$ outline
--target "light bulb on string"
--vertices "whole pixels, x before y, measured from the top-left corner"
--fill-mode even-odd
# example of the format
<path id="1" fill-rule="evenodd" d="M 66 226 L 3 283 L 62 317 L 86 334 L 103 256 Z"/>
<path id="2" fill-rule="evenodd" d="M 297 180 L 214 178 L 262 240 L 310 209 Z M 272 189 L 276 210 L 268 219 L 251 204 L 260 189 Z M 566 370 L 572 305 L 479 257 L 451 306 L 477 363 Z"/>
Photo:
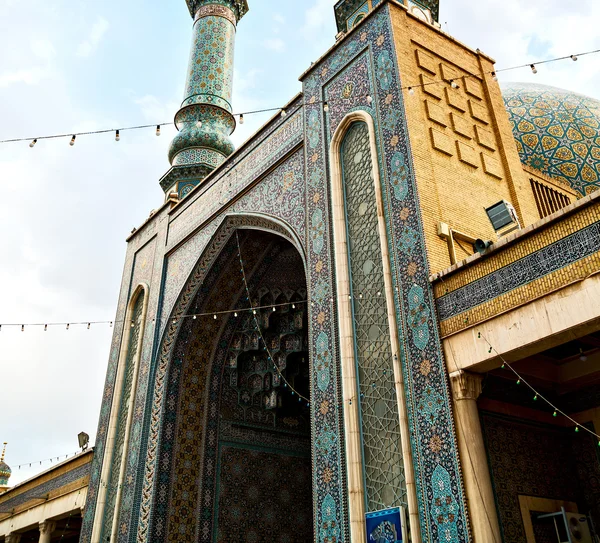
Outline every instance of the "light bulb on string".
<path id="1" fill-rule="evenodd" d="M 67 324 L 66 326 L 66 330 L 69 330 L 70 328 L 70 324 Z"/>
<path id="2" fill-rule="evenodd" d="M 240 113 L 239 120 L 240 125 L 243 125 L 244 123 L 244 116 L 245 115 L 241 114 Z"/>
<path id="3" fill-rule="evenodd" d="M 23 324 L 21 327 L 21 331 L 24 332 L 25 327 Z"/>
<path id="4" fill-rule="evenodd" d="M 329 112 L 329 105 L 327 101 L 325 101 L 323 107 L 323 109 L 325 113 Z"/>
<path id="5" fill-rule="evenodd" d="M 234 314 L 234 317 L 238 317 L 238 313 L 236 311 Z"/>
<path id="6" fill-rule="evenodd" d="M 414 87 L 409 87 L 408 90 L 409 95 L 414 96 L 415 92 L 413 88 Z"/>
<path id="7" fill-rule="evenodd" d="M 577 61 L 578 60 L 578 56 L 576 55 L 571 55 L 570 57 L 573 61 Z"/>
<path id="8" fill-rule="evenodd" d="M 33 148 L 36 144 L 38 140 L 36 139 L 34 139 L 29 145 L 30 148 Z"/>
<path id="9" fill-rule="evenodd" d="M 533 74 L 537 74 L 538 72 L 537 68 L 536 68 L 535 64 L 531 64 L 530 67 L 532 71 Z"/>
<path id="10" fill-rule="evenodd" d="M 498 81 L 498 77 L 496 72 L 492 72 L 492 78 L 494 81 Z"/>
<path id="11" fill-rule="evenodd" d="M 196 127 L 199 128 L 203 127 L 202 126 L 202 121 L 200 120 L 199 119 L 196 123 Z"/>
<path id="12" fill-rule="evenodd" d="M 285 109 L 282 109 L 280 115 L 283 119 L 284 118 L 287 116 L 287 113 Z"/>
<path id="13" fill-rule="evenodd" d="M 575 432 L 578 433 L 579 433 L 580 429 L 579 431 L 579 426 L 576 426 L 575 428 Z"/>
<path id="14" fill-rule="evenodd" d="M 214 318 L 214 320 L 217 320 L 217 316 L 215 313 Z"/>
<path id="15" fill-rule="evenodd" d="M 198 317 L 194 314 L 192 318 L 194 319 L 192 320 L 196 320 L 197 318 Z"/>
<path id="16" fill-rule="evenodd" d="M 115 139 L 115 141 L 119 142 L 120 140 L 120 130 L 116 130 Z"/>
<path id="17" fill-rule="evenodd" d="M 451 80 L 450 84 L 453 89 L 458 89 L 459 87 L 458 83 L 455 82 L 457 81 Z"/>
<path id="18" fill-rule="evenodd" d="M 275 306 L 274 308 L 273 306 L 272 311 L 275 312 L 276 310 Z"/>
<path id="19" fill-rule="evenodd" d="M 587 361 L 587 357 L 584 352 L 582 348 L 580 348 L 580 354 L 579 359 L 584 362 Z"/>
<path id="20" fill-rule="evenodd" d="M 369 93 L 366 97 L 367 104 L 370 105 L 373 103 L 373 98 Z"/>
<path id="21" fill-rule="evenodd" d="M 44 326 L 44 331 L 47 331 L 48 326 L 46 323 Z"/>
<path id="22" fill-rule="evenodd" d="M 76 135 L 73 135 L 70 141 L 70 146 L 74 146 L 75 144 L 76 139 Z"/>
<path id="23" fill-rule="evenodd" d="M 89 330 L 91 326 L 91 323 L 88 322 L 87 325 L 87 329 Z"/>
<path id="24" fill-rule="evenodd" d="M 156 130 L 156 135 L 157 137 L 161 135 L 161 126 L 159 125 L 157 125 Z"/>

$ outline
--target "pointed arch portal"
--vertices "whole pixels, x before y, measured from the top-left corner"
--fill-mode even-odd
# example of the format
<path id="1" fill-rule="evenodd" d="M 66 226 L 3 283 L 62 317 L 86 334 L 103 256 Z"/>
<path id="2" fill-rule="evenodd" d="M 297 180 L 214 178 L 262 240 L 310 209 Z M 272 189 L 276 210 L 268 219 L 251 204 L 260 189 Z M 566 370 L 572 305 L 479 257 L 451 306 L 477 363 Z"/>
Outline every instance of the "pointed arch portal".
<path id="1" fill-rule="evenodd" d="M 159 444 L 153 519 L 149 541 L 182 541 L 225 542 L 242 540 L 305 542 L 313 539 L 313 526 L 310 406 L 297 395 L 310 398 L 310 374 L 306 277 L 303 257 L 291 242 L 275 233 L 257 229 L 228 229 L 228 237 L 187 306 L 186 314 L 217 312 L 217 319 L 213 316 L 183 319 L 172 345 L 172 355 L 166 383 L 163 413 L 164 424 Z M 251 311 L 223 314 L 218 312 L 257 306 L 256 315 Z M 249 301 L 243 280 L 245 273 L 250 296 Z"/>

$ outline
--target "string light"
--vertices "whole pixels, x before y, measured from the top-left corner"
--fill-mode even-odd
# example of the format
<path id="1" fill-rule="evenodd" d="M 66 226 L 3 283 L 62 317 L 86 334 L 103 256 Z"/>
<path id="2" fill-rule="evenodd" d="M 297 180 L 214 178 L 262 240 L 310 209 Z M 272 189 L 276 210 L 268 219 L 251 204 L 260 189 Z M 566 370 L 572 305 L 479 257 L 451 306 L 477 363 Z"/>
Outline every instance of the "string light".
<path id="1" fill-rule="evenodd" d="M 72 135 L 71 141 L 70 142 L 70 146 L 74 146 L 75 144 L 76 139 L 76 135 Z"/>
<path id="2" fill-rule="evenodd" d="M 198 120 L 196 123 L 196 127 L 199 128 L 201 128 L 203 124 L 201 120 Z"/>
<path id="3" fill-rule="evenodd" d="M 116 130 L 115 139 L 115 141 L 119 142 L 120 140 L 120 130 Z"/>
<path id="4" fill-rule="evenodd" d="M 273 367 L 284 383 L 284 388 L 290 388 L 292 395 L 298 395 L 300 403 L 303 399 L 309 407 L 310 403 L 309 399 L 297 391 L 286 378 L 273 360 L 272 354 L 268 348 L 267 343 L 260 328 L 258 319 L 255 315 L 254 319 L 259 338 L 262 342 L 264 346 L 264 350 L 267 351 L 268 360 L 272 363 Z M 236 240 L 241 271 L 243 284 L 246 292 L 248 301 L 250 301 L 250 292 L 246 278 L 243 262 L 241 255 L 241 250 L 238 233 L 236 230 Z M 253 314 L 256 315 L 256 310 L 253 308 Z M 276 310 L 274 306 L 272 310 Z"/>
<path id="5" fill-rule="evenodd" d="M 414 96 L 415 92 L 413 88 L 414 87 L 409 87 L 408 90 L 409 95 Z"/>
<path id="6" fill-rule="evenodd" d="M 451 80 L 450 84 L 453 89 L 458 89 L 459 87 L 459 85 L 453 80 Z"/>
<path id="7" fill-rule="evenodd" d="M 552 415 L 555 419 L 560 414 L 574 424 L 576 433 L 578 433 L 582 430 L 586 431 L 597 439 L 598 439 L 598 445 L 600 448 L 600 435 L 578 422 L 551 402 L 543 395 L 539 392 L 525 379 L 519 374 L 512 365 L 505 360 L 499 352 L 495 349 L 483 334 L 481 336 L 484 340 L 501 360 L 503 362 L 501 367 L 509 369 L 517 378 L 516 384 L 519 385 L 522 383 L 532 391 L 534 395 L 533 400 L 536 401 L 540 399 L 546 403 L 552 410 Z"/>
<path id="8" fill-rule="evenodd" d="M 36 145 L 37 141 L 37 139 L 34 139 L 29 145 L 30 148 L 32 148 Z"/>
<path id="9" fill-rule="evenodd" d="M 533 64 L 528 64 L 513 66 L 492 71 L 485 71 L 478 74 L 467 74 L 461 77 L 468 78 L 478 78 L 482 75 L 490 74 L 496 82 L 498 78 L 498 73 L 520 69 L 527 67 L 532 69 L 533 73 L 537 73 L 536 66 L 561 61 L 567 59 L 575 61 L 580 57 L 600 53 L 600 49 L 576 54 L 539 61 Z M 76 136 L 101 134 L 115 132 L 116 129 L 108 129 L 91 131 L 72 134 L 60 134 L 45 136 L 40 136 L 34 139 L 30 137 L 26 138 L 16 138 L 0 140 L 0 144 L 27 141 L 31 144 L 42 139 L 50 139 L 65 138 L 71 136 L 71 145 L 74 145 Z M 279 107 L 275 107 L 241 113 L 233 114 L 239 116 L 240 124 L 243 124 L 243 120 L 245 115 L 257 114 L 271 112 L 280 112 L 281 117 L 286 117 L 287 113 L 285 109 Z M 175 123 L 162 123 L 158 125 L 143 125 L 119 128 L 120 131 L 145 129 L 156 127 L 156 134 L 160 136 L 160 126 L 171 126 Z M 438 80 L 431 80 L 424 83 L 414 85 L 400 87 L 401 90 L 408 90 L 410 95 L 410 89 L 422 88 L 431 85 L 442 83 L 444 80 L 440 79 Z M 373 98 L 369 93 L 365 98 L 369 106 L 373 103 Z M 199 129 L 203 124 L 199 120 L 196 125 Z M 310 104 L 321 103 L 327 103 L 317 101 Z M 301 104 L 298 109 L 305 106 Z"/>
<path id="10" fill-rule="evenodd" d="M 325 113 L 329 112 L 329 105 L 327 101 L 325 101 L 323 107 L 323 109 Z"/>
<path id="11" fill-rule="evenodd" d="M 41 465 L 47 462 L 53 463 L 55 461 L 60 461 L 64 456 L 64 460 L 68 459 L 69 456 L 76 456 L 82 452 L 78 451 L 73 453 L 63 454 L 60 455 L 29 462 L 25 462 L 12 467 L 19 469 L 23 467 L 32 467 L 32 465 L 37 464 Z"/>

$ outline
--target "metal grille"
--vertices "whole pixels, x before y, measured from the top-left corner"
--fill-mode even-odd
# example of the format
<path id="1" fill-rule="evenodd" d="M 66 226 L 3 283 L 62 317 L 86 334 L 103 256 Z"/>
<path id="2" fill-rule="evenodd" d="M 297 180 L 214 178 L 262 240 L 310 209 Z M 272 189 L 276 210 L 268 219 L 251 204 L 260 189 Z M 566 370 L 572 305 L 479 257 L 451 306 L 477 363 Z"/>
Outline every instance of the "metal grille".
<path id="1" fill-rule="evenodd" d="M 117 490 L 120 483 L 119 479 L 121 464 L 123 460 L 127 421 L 132 393 L 132 385 L 134 374 L 135 359 L 139 348 L 141 328 L 142 312 L 144 298 L 143 294 L 138 297 L 133 310 L 132 322 L 133 326 L 130 335 L 126 360 L 123 387 L 121 391 L 121 400 L 117 423 L 117 432 L 113 449 L 111 470 L 107 484 L 106 502 L 101 541 L 106 541 L 110 538 L 115 510 Z"/>
<path id="2" fill-rule="evenodd" d="M 351 285 L 355 351 L 359 382 L 359 398 L 362 432 L 366 498 L 366 506 L 371 512 L 388 506 L 405 504 L 406 496 L 398 410 L 393 371 L 393 356 L 387 311 L 380 236 L 378 228 L 377 208 L 368 130 L 366 123 L 358 122 L 350 127 L 342 145 L 342 162 L 349 254 L 349 262 Z"/>
<path id="3" fill-rule="evenodd" d="M 533 179 L 529 179 L 540 217 L 540 218 L 544 218 L 565 207 L 570 205 L 571 201 L 569 197 L 560 192 Z"/>

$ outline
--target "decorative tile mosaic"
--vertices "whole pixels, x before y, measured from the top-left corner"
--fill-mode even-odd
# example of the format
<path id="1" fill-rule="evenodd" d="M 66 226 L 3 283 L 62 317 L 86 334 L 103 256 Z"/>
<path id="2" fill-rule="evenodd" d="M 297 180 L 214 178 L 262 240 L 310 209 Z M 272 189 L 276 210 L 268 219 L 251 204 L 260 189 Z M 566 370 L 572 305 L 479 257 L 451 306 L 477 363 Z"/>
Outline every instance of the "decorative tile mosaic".
<path id="1" fill-rule="evenodd" d="M 331 253 L 331 235 L 328 203 L 329 191 L 326 175 L 329 142 L 340 118 L 359 106 L 373 115 L 376 123 L 384 190 L 384 205 L 388 229 L 393 278 L 397 289 L 395 299 L 400 326 L 399 335 L 403 342 L 401 356 L 406 387 L 408 412 L 423 541 L 470 541 L 445 367 L 436 322 L 417 193 L 397 68 L 388 7 L 371 15 L 360 28 L 311 71 L 304 81 L 307 128 L 307 213 L 312 226 L 309 248 L 309 289 L 311 296 L 317 284 L 324 282 L 329 292 L 333 292 L 335 277 Z M 352 102 L 331 98 L 327 125 L 323 119 L 323 108 L 317 103 L 323 99 L 323 87 L 356 56 L 366 50 L 370 59 L 370 72 L 375 88 L 372 107 L 367 104 L 367 97 L 358 93 L 353 96 L 351 90 L 341 95 L 353 97 Z M 317 467 L 314 486 L 319 489 L 315 514 L 320 541 L 329 535 L 330 523 L 334 517 L 343 540 L 347 539 L 346 508 L 344 490 L 338 469 L 334 465 L 335 475 L 328 485 L 321 479 Z M 326 296 L 321 302 L 316 300 L 311 316 L 313 337 L 323 333 L 325 348 L 337 358 L 336 332 L 329 323 L 335 321 L 335 308 Z M 317 440 L 333 428 L 339 436 L 343 435 L 332 409 L 325 418 L 315 413 L 315 435 Z M 339 376 L 333 372 L 327 391 L 313 390 L 315 405 L 335 399 Z M 331 461 L 317 449 L 314 453 L 315 466 L 326 465 Z M 327 131 L 310 129 L 310 120 L 316 117 L 315 126 L 326 126 Z M 433 411 L 426 410 L 433 396 L 437 408 Z M 438 502 L 447 504 L 441 511 Z M 318 356 L 313 345 L 313 357 Z"/>
<path id="2" fill-rule="evenodd" d="M 111 536 L 115 508 L 120 506 L 117 502 L 117 492 L 121 481 L 119 480 L 122 462 L 126 461 L 124 448 L 126 439 L 127 421 L 130 409 L 130 402 L 134 392 L 132 388 L 134 379 L 135 359 L 140 348 L 139 340 L 141 332 L 142 316 L 142 311 L 144 303 L 144 297 L 143 293 L 138 296 L 132 314 L 132 327 L 126 354 L 122 388 L 118 393 L 120 397 L 120 405 L 117 417 L 117 428 L 110 462 L 111 466 L 107 484 L 107 489 L 101 540 L 105 540 Z"/>
<path id="3" fill-rule="evenodd" d="M 303 241 L 306 235 L 305 195 L 304 176 L 304 156 L 302 151 L 297 151 L 234 204 L 187 241 L 178 249 L 169 256 L 167 267 L 167 280 L 164 293 L 162 309 L 162 331 L 166 325 L 166 320 L 181 289 L 195 263 L 194 257 L 200 254 L 222 221 L 226 213 L 260 212 L 284 220 Z M 207 203 L 206 216 L 214 204 Z M 231 200 L 224 196 L 223 207 Z"/>
<path id="4" fill-rule="evenodd" d="M 348 238 L 350 273 L 356 363 L 360 394 L 356 400 L 360 407 L 360 412 L 367 511 L 377 511 L 393 506 L 407 506 L 398 405 L 394 383 L 394 357 L 391 343 L 385 291 L 384 274 L 373 171 L 368 128 L 365 122 L 356 122 L 348 129 L 341 150 L 346 219 Z"/>
<path id="5" fill-rule="evenodd" d="M 248 152 L 244 153 L 233 162 L 231 166 L 202 190 L 198 191 L 190 197 L 190 201 L 172 219 L 169 229 L 169 249 L 196 229 L 226 203 L 235 198 L 257 180 L 264 171 L 271 167 L 299 145 L 302 139 L 302 112 L 298 111 L 288 116 L 284 123 L 277 123 L 269 136 L 260 139 L 260 145 L 252 146 Z M 193 205 L 198 199 L 203 200 L 197 204 Z"/>
<path id="6" fill-rule="evenodd" d="M 571 92 L 543 85 L 512 83 L 502 87 L 505 103 L 522 162 L 553 178 L 566 183 L 581 194 L 585 195 L 600 188 L 600 101 Z"/>
<path id="7" fill-rule="evenodd" d="M 598 506 L 600 493 L 600 463 L 596 441 L 589 435 L 574 435 L 571 430 L 510 419 L 482 411 L 481 419 L 504 543 L 521 543 L 526 540 L 519 502 L 519 495 L 534 496 L 543 498 L 577 502 L 580 512 L 593 512 L 595 525 L 600 522 Z"/>
<path id="8" fill-rule="evenodd" d="M 182 322 L 181 317 L 187 312 L 195 294 L 214 264 L 215 260 L 236 228 L 253 228 L 271 230 L 287 239 L 288 233 L 277 224 L 267 220 L 255 217 L 232 216 L 227 218 L 221 228 L 214 236 L 211 244 L 205 251 L 179 298 L 171 317 L 168 328 L 157 353 L 157 358 L 153 371 L 153 392 L 149 395 L 144 424 L 146 428 L 145 442 L 146 459 L 142 466 L 144 478 L 140 482 L 140 508 L 136 539 L 140 543 L 148 540 L 152 510 L 151 503 L 157 474 L 158 450 L 158 441 L 163 423 L 161 417 L 165 396 L 167 373 L 172 358 L 176 356 L 173 352 Z M 130 536 L 135 535 L 130 531 Z"/>
<path id="9" fill-rule="evenodd" d="M 309 458 L 300 458 L 267 451 L 251 450 L 237 446 L 228 445 L 221 448 L 219 452 L 219 501 L 216 543 L 228 543 L 240 539 L 248 541 L 284 541 L 288 543 L 306 543 L 312 539 L 312 527 L 310 511 L 311 496 L 310 491 L 311 467 Z"/>
<path id="10" fill-rule="evenodd" d="M 0 513 L 10 512 L 12 509 L 24 504 L 31 500 L 66 486 L 76 481 L 81 480 L 83 486 L 83 480 L 90 475 L 90 463 L 86 463 L 66 473 L 34 487 L 12 498 L 7 499 L 0 504 Z"/>
<path id="11" fill-rule="evenodd" d="M 438 298 L 437 305 L 439 318 L 443 321 L 489 301 L 499 296 L 567 266 L 595 253 L 600 251 L 600 221 L 593 224 L 489 274 L 467 285 Z"/>

